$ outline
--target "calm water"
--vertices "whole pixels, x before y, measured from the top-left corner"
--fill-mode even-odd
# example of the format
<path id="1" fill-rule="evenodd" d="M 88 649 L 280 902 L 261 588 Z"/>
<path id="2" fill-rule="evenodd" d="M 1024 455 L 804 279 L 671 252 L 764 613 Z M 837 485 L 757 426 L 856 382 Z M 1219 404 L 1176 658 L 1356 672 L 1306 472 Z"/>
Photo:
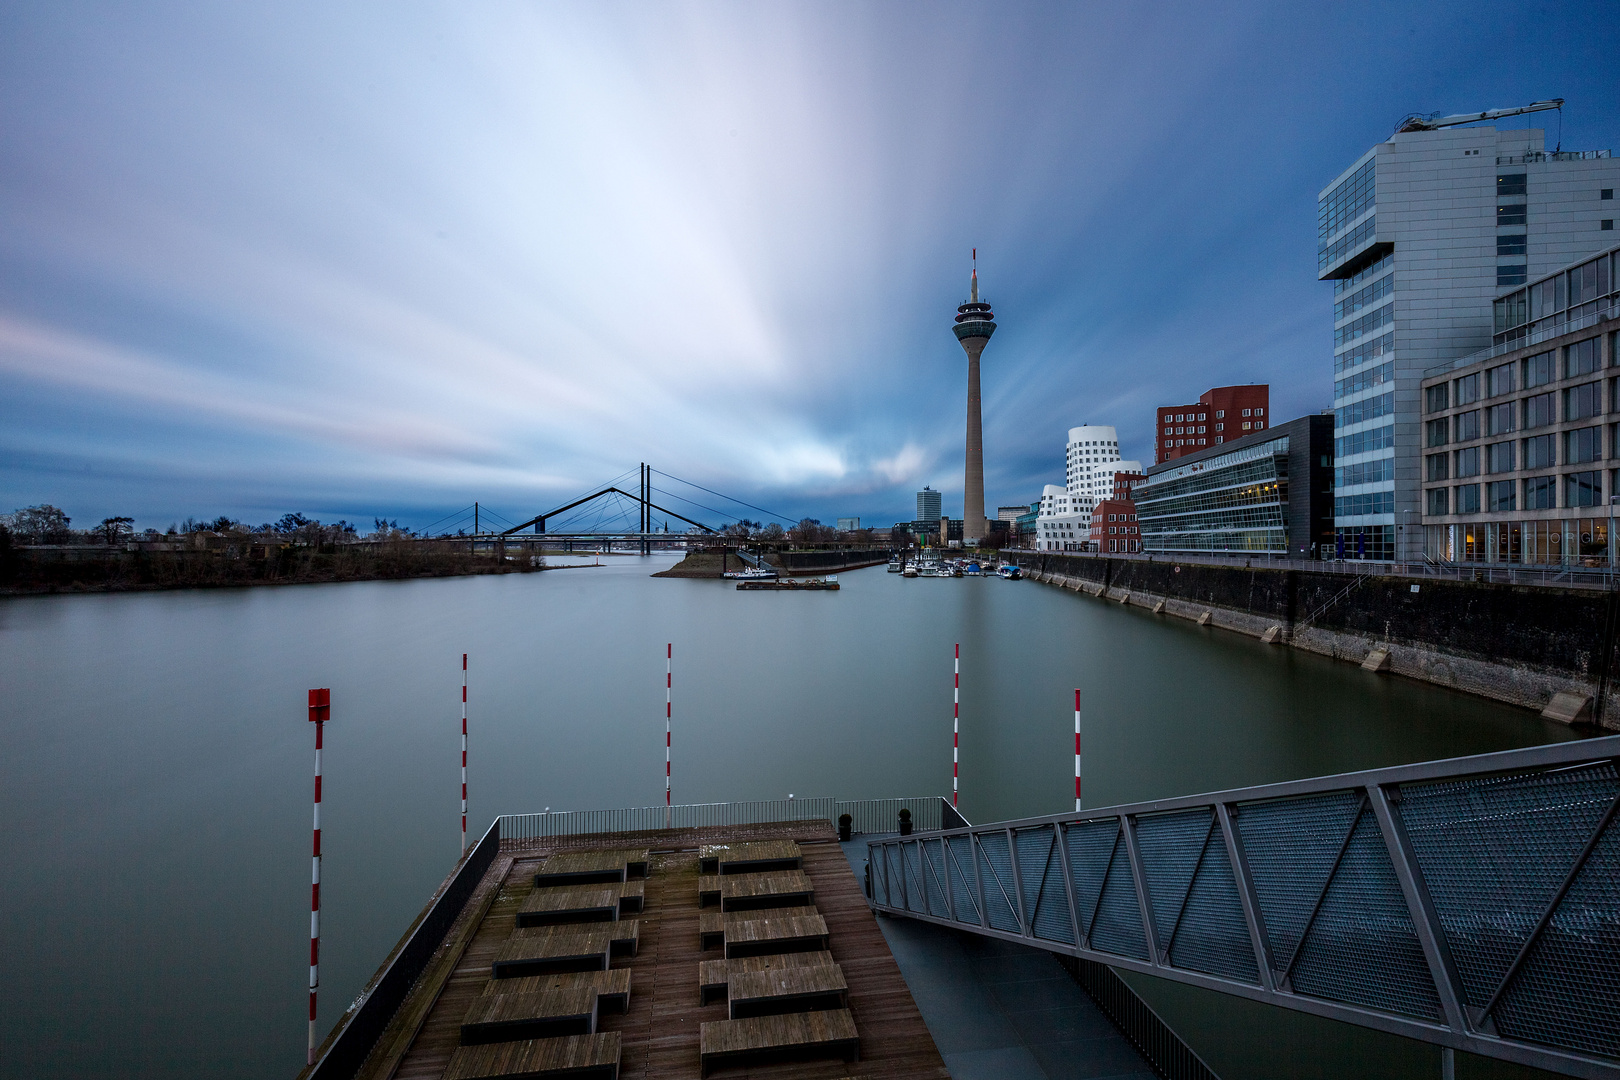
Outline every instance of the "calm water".
<path id="1" fill-rule="evenodd" d="M 479 833 L 497 813 L 649 804 L 663 801 L 663 645 L 675 643 L 674 797 L 683 802 L 800 796 L 880 797 L 949 791 L 952 644 L 962 642 L 962 809 L 972 821 L 1053 812 L 1072 807 L 1072 687 L 1085 689 L 1088 806 L 1562 740 L 1570 733 L 1527 713 L 1022 581 L 901 579 L 878 568 L 843 575 L 839 594 L 738 593 L 722 582 L 648 579 L 665 561 L 617 557 L 603 567 L 524 576 L 0 601 L 0 709 L 7 751 L 0 758 L 0 1045 L 0 1076 L 290 1076 L 303 1063 L 312 734 L 304 712 L 307 687 L 332 687 L 332 720 L 326 732 L 321 1027 L 334 1023 L 457 858 L 460 653 L 471 653 L 471 817 Z M 1165 996 L 1167 1014 L 1182 1014 L 1227 1080 L 1291 1070 L 1250 1061 L 1217 1004 Z M 1319 1057 L 1311 1039 L 1296 1039 L 1298 1055 Z"/>

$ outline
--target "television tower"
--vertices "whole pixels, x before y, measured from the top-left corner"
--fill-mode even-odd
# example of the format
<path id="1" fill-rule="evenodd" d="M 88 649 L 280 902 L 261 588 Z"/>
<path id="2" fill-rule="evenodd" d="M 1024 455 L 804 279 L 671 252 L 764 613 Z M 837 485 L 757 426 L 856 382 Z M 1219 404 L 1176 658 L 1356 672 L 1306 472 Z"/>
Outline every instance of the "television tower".
<path id="1" fill-rule="evenodd" d="M 985 516 L 980 379 L 980 355 L 996 328 L 990 305 L 979 300 L 975 248 L 973 254 L 970 301 L 958 307 L 953 329 L 968 358 L 968 381 L 963 531 L 964 542 L 983 540 L 989 532 Z"/>

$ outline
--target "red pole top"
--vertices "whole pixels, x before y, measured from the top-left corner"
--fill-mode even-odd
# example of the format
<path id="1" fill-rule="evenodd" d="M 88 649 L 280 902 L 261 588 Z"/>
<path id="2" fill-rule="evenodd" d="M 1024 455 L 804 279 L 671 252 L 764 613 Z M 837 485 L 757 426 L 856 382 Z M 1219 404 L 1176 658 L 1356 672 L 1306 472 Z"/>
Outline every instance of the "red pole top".
<path id="1" fill-rule="evenodd" d="M 463 653 L 463 670 L 466 671 L 467 669 L 467 655 L 469 654 Z"/>
<path id="2" fill-rule="evenodd" d="M 667 658 L 672 658 L 672 643 L 667 644 L 667 650 L 666 654 Z"/>
<path id="3" fill-rule="evenodd" d="M 308 690 L 308 718 L 310 722 L 324 722 L 329 719 L 330 705 L 330 688 Z"/>
<path id="4" fill-rule="evenodd" d="M 1075 698 L 1075 710 L 1078 711 L 1081 709 L 1081 692 L 1078 688 L 1074 690 Z"/>
<path id="5" fill-rule="evenodd" d="M 955 657 L 959 659 L 960 653 L 960 645 L 958 642 L 955 646 Z"/>

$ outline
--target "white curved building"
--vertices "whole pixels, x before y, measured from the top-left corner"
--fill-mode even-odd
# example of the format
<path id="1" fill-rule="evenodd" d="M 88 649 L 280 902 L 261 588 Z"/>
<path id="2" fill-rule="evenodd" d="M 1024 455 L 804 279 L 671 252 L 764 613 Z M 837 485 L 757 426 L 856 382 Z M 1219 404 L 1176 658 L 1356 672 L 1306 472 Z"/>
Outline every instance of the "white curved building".
<path id="1" fill-rule="evenodd" d="M 1142 472 L 1141 462 L 1120 460 L 1116 427 L 1103 425 L 1084 425 L 1069 429 L 1066 451 L 1066 483 L 1063 488 L 1048 484 L 1043 491 L 1040 514 L 1037 520 L 1037 549 L 1048 551 L 1082 550 L 1082 545 L 1089 540 L 1091 512 L 1098 502 L 1112 495 L 1114 473 L 1119 472 Z"/>

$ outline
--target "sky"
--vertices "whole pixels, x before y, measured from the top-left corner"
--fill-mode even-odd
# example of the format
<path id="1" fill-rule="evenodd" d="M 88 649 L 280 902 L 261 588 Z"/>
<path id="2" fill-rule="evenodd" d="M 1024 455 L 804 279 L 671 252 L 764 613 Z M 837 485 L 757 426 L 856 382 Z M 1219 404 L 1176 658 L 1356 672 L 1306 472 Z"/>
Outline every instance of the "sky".
<path id="1" fill-rule="evenodd" d="M 675 476 L 788 518 L 908 520 L 924 483 L 944 491 L 947 514 L 961 515 L 966 361 L 949 328 L 967 292 L 972 248 L 999 327 L 982 361 L 987 508 L 1028 501 L 1063 478 L 1066 428 L 1086 422 L 1116 425 L 1124 457 L 1150 462 L 1154 405 L 1188 402 L 1213 385 L 1267 381 L 1276 421 L 1331 405 L 1331 287 L 1314 279 L 1316 194 L 1410 112 L 1466 112 L 1564 96 L 1565 109 L 1499 125 L 1543 127 L 1567 149 L 1620 149 L 1620 9 L 1611 3 L 1237 4 L 597 3 L 62 3 L 0 6 L 0 511 L 48 501 L 84 525 L 120 513 L 156 529 L 191 516 L 273 520 L 284 513 L 425 526 L 477 501 L 499 520 L 520 521 L 650 463 L 690 517 L 765 516 L 666 479 Z"/>

